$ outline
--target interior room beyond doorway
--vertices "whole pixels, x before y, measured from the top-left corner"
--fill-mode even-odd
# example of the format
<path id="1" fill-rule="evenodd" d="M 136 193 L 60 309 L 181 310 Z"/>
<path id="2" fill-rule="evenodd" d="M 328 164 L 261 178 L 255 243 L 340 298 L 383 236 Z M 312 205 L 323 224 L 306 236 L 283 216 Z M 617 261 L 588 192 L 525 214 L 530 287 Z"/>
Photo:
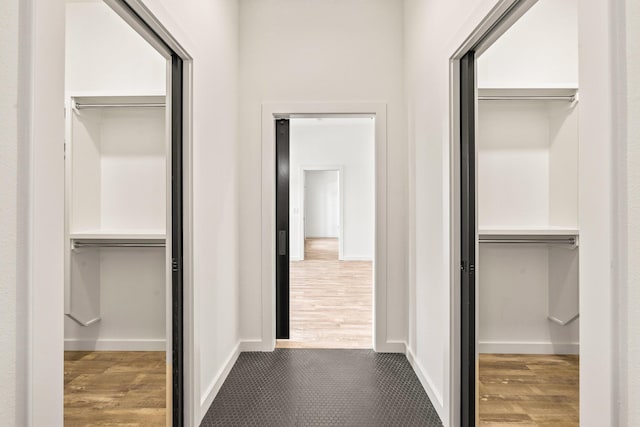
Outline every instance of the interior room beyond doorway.
<path id="1" fill-rule="evenodd" d="M 326 348 L 371 348 L 373 340 L 373 292 L 374 214 L 375 193 L 374 170 L 375 121 L 370 117 L 345 118 L 303 118 L 291 119 L 290 156 L 290 339 L 278 341 L 277 347 Z"/>

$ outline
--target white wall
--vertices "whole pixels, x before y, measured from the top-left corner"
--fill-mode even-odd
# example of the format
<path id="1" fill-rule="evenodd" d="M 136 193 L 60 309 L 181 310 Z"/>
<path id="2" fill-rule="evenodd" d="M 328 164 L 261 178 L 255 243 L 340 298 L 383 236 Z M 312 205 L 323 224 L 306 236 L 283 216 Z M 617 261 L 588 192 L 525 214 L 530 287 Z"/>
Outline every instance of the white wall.
<path id="1" fill-rule="evenodd" d="M 261 104 L 268 102 L 383 102 L 387 103 L 388 127 L 388 292 L 388 317 L 386 336 L 389 341 L 404 341 L 406 337 L 406 232 L 407 217 L 406 200 L 406 155 L 403 89 L 403 65 L 402 2 L 379 0 L 370 1 L 358 0 L 301 1 L 275 0 L 242 0 L 241 4 L 241 131 L 241 175 L 240 244 L 243 262 L 241 273 L 241 335 L 243 340 L 262 342 L 261 306 Z"/>
<path id="2" fill-rule="evenodd" d="M 304 238 L 339 238 L 340 224 L 340 203 L 339 180 L 339 171 L 325 170 L 327 171 L 304 171 L 304 203 L 305 207 L 304 212 Z M 301 216 L 300 212 L 297 216 Z"/>
<path id="3" fill-rule="evenodd" d="M 451 406 L 452 380 L 450 376 L 455 367 L 449 348 L 459 338 L 440 327 L 450 323 L 450 304 L 457 294 L 450 292 L 451 272 L 458 270 L 449 264 L 449 206 L 450 76 L 449 59 L 498 2 L 493 0 L 478 1 L 456 0 L 439 1 L 407 0 L 405 4 L 406 42 L 406 88 L 408 108 L 410 170 L 410 207 L 412 214 L 410 225 L 410 346 L 434 403 L 447 425 L 454 421 L 458 408 Z M 613 38 L 611 8 L 616 0 L 605 2 L 581 3 L 579 12 L 580 62 L 580 185 L 581 189 L 579 210 L 581 234 L 580 295 L 581 329 L 581 420 L 586 426 L 612 425 L 611 399 L 612 352 L 601 350 L 612 346 L 611 272 L 608 267 L 611 259 L 611 178 L 610 160 L 613 147 L 602 142 L 612 140 L 615 127 L 612 115 L 614 93 L 609 85 L 614 79 L 611 53 Z"/>
<path id="4" fill-rule="evenodd" d="M 238 341 L 238 272 L 239 264 L 238 243 L 238 162 L 237 158 L 238 64 L 238 2 L 231 0 L 212 1 L 194 0 L 179 2 L 167 0 L 148 0 L 144 2 L 193 57 L 193 238 L 194 264 L 193 276 L 195 289 L 196 319 L 195 333 L 196 371 L 201 407 L 199 416 L 204 416 L 226 373 L 226 369 L 237 353 Z M 200 424 L 197 418 L 193 424 Z"/>
<path id="5" fill-rule="evenodd" d="M 18 351 L 17 344 L 24 341 L 18 329 L 18 237 L 17 233 L 18 215 L 18 111 L 19 82 L 18 70 L 15 64 L 18 60 L 19 36 L 18 16 L 19 2 L 15 1 L 3 1 L 0 7 L 0 83 L 0 100 L 0 115 L 2 122 L 0 133 L 0 177 L 3 188 L 0 194 L 0 257 L 3 261 L 0 268 L 0 349 L 0 364 L 3 368 L 0 372 L 0 380 L 3 398 L 0 403 L 0 419 L 9 426 L 17 425 L 22 418 L 23 404 L 21 390 L 25 372 L 18 370 Z"/>
<path id="6" fill-rule="evenodd" d="M 577 0 L 538 0 L 536 4 L 523 16 L 485 52 L 478 59 L 478 88 L 496 88 L 507 87 L 520 88 L 541 87 L 574 88 L 578 87 L 578 52 L 576 48 L 578 40 Z"/>
<path id="7" fill-rule="evenodd" d="M 344 203 L 343 246 L 343 260 L 372 259 L 374 250 L 375 191 L 374 174 L 374 159 L 375 128 L 373 118 L 335 118 L 333 119 L 292 119 L 290 126 L 290 149 L 291 181 L 290 185 L 291 225 L 291 259 L 301 258 L 301 237 L 300 214 L 302 206 L 301 179 L 301 168 L 326 166 L 342 168 L 342 186 L 344 193 L 341 198 Z M 306 213 L 308 222 L 310 215 Z"/>
<path id="8" fill-rule="evenodd" d="M 640 257 L 640 216 L 640 3 L 634 0 L 626 0 L 626 73 L 627 89 L 626 170 L 627 178 L 626 198 L 627 206 L 626 210 L 627 224 L 623 234 L 628 237 L 625 262 L 627 270 L 625 287 L 621 294 L 621 306 L 625 308 L 622 320 L 623 332 L 621 339 L 623 345 L 621 378 L 626 379 L 623 390 L 623 405 L 620 409 L 622 425 L 631 426 L 640 425 L 640 407 L 637 403 L 640 398 L 640 336 L 636 325 L 640 324 L 640 265 L 638 261 Z"/>
<path id="9" fill-rule="evenodd" d="M 65 76 L 67 92 L 80 93 L 145 94 L 164 94 L 166 90 L 166 60 L 145 40 L 101 0 L 79 2 L 69 1 L 66 6 L 66 49 Z"/>

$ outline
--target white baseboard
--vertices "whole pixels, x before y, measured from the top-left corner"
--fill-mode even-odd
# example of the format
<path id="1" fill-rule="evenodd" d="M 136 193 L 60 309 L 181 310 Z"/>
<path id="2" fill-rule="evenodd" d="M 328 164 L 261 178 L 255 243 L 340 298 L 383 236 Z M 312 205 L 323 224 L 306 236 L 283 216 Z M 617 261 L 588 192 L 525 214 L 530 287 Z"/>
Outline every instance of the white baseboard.
<path id="1" fill-rule="evenodd" d="M 430 377 L 426 373 L 423 367 L 416 358 L 411 348 L 407 346 L 407 350 L 406 355 L 409 362 L 421 383 L 440 418 L 442 420 L 448 419 L 448 416 L 445 416 L 445 411 L 443 398 L 441 394 L 437 392 Z"/>
<path id="2" fill-rule="evenodd" d="M 377 343 L 375 351 L 381 353 L 397 353 L 406 354 L 406 343 L 403 341 L 387 341 L 382 343 Z"/>
<path id="3" fill-rule="evenodd" d="M 238 358 L 240 353 L 240 343 L 238 343 L 233 350 L 210 384 L 202 395 L 200 401 L 201 406 L 200 411 L 200 423 L 206 413 L 227 377 Z"/>
<path id="4" fill-rule="evenodd" d="M 373 261 L 372 257 L 368 256 L 344 256 L 339 260 L 344 261 Z"/>
<path id="5" fill-rule="evenodd" d="M 268 352 L 273 351 L 275 347 L 275 343 L 271 344 L 262 340 L 245 340 L 240 342 L 240 352 Z"/>
<path id="6" fill-rule="evenodd" d="M 478 349 L 479 353 L 503 354 L 579 354 L 579 343 L 559 343 L 557 344 L 549 342 L 496 342 L 483 341 L 478 343 Z"/>
<path id="7" fill-rule="evenodd" d="M 166 341 L 163 339 L 129 339 L 123 340 L 105 339 L 93 340 L 71 339 L 65 339 L 64 346 L 65 351 L 166 351 Z"/>

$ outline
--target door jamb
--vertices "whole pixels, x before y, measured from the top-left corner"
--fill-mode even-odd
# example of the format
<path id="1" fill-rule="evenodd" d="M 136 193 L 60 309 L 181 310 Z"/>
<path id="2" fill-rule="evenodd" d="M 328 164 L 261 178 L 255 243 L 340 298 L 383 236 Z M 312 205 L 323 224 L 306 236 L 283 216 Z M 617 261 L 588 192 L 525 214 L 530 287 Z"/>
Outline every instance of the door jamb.
<path id="1" fill-rule="evenodd" d="M 274 351 L 276 334 L 275 321 L 275 291 L 276 287 L 275 268 L 275 164 L 275 119 L 306 116 L 337 117 L 343 116 L 362 117 L 375 116 L 375 162 L 376 168 L 375 223 L 376 231 L 375 235 L 373 325 L 373 349 L 378 352 L 404 353 L 406 344 L 388 340 L 387 333 L 387 109 L 386 103 L 297 103 L 266 103 L 262 105 L 262 167 L 261 262 L 261 286 L 262 328 L 260 341 L 245 342 L 246 351 Z"/>
<path id="2" fill-rule="evenodd" d="M 178 292 L 182 303 L 176 312 L 173 306 L 177 291 L 173 285 L 171 264 L 170 260 L 174 244 L 172 236 L 173 228 L 167 228 L 166 239 L 167 268 L 166 273 L 168 285 L 167 295 L 173 294 L 171 301 L 167 297 L 166 318 L 167 364 L 166 368 L 167 384 L 173 384 L 175 363 L 172 345 L 177 341 L 172 331 L 176 313 L 182 318 L 178 321 L 182 327 L 179 339 L 182 349 L 180 364 L 181 382 L 178 393 L 182 395 L 182 401 L 179 405 L 180 418 L 177 425 L 190 425 L 199 422 L 200 406 L 197 397 L 200 393 L 196 374 L 199 370 L 199 362 L 194 351 L 194 341 L 197 328 L 195 312 L 196 290 L 193 284 L 193 232 L 192 209 L 193 204 L 192 144 L 192 58 L 186 50 L 144 4 L 142 0 L 102 0 L 136 32 L 167 59 L 167 87 L 166 91 L 167 123 L 173 122 L 173 93 L 177 88 L 173 83 L 173 68 L 177 60 L 180 65 L 181 90 L 182 100 L 180 107 L 181 138 L 182 224 L 181 238 L 182 260 L 181 259 L 182 287 Z M 168 201 L 173 195 L 171 182 L 172 166 L 173 136 L 168 134 L 167 175 Z M 168 386 L 167 391 L 167 411 L 167 425 L 173 425 L 174 409 L 173 394 L 177 393 Z M 167 224 L 172 224 L 173 203 L 167 203 Z"/>
<path id="3" fill-rule="evenodd" d="M 449 406 L 450 425 L 460 425 L 461 419 L 461 337 L 461 277 L 460 273 L 461 257 L 461 233 L 460 186 L 461 136 L 460 132 L 461 116 L 460 88 L 461 82 L 460 64 L 463 57 L 470 51 L 475 51 L 477 57 L 505 32 L 538 1 L 536 0 L 500 0 L 451 56 L 449 65 L 450 83 L 449 93 L 450 139 L 449 145 L 450 155 L 450 243 L 450 348 L 451 360 L 449 396 L 451 404 Z M 476 246 L 476 265 L 478 251 Z"/>

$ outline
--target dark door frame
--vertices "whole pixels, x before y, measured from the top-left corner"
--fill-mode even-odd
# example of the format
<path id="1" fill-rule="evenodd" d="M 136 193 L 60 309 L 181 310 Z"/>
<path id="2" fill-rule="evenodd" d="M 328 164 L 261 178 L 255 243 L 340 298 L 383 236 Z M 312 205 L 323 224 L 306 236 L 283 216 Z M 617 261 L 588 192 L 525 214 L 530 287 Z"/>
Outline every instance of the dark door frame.
<path id="1" fill-rule="evenodd" d="M 460 263 L 459 290 L 459 299 L 456 303 L 459 309 L 459 318 L 453 322 L 459 322 L 459 355 L 460 406 L 458 415 L 461 427 L 472 427 L 476 425 L 477 403 L 477 377 L 478 373 L 476 307 L 477 302 L 476 261 L 477 227 L 476 209 L 477 203 L 476 196 L 476 59 L 483 52 L 519 19 L 538 0 L 503 0 L 486 18 L 451 59 L 457 66 L 455 83 L 459 110 L 453 112 L 459 121 L 458 135 L 459 141 L 454 140 L 457 145 L 456 150 L 459 155 L 459 172 L 454 190 L 459 190 L 459 219 L 456 219 L 459 235 L 454 234 L 458 239 L 459 251 L 454 258 L 454 263 L 458 255 Z M 457 314 L 457 310 L 452 311 Z"/>
<path id="2" fill-rule="evenodd" d="M 289 303 L 290 299 L 289 266 L 290 257 L 289 246 L 290 228 L 289 224 L 290 160 L 289 153 L 290 141 L 289 134 L 290 123 L 289 119 L 277 119 L 275 123 L 276 129 L 276 241 L 277 248 L 276 253 L 276 339 L 290 339 L 290 312 Z"/>
<path id="3" fill-rule="evenodd" d="M 115 4 L 122 10 L 118 12 L 129 24 L 133 23 L 144 33 L 146 39 L 165 56 L 169 56 L 171 61 L 170 74 L 171 141 L 170 145 L 171 161 L 171 193 L 168 198 L 171 204 L 171 235 L 171 247 L 166 249 L 171 251 L 171 273 L 172 277 L 171 304 L 171 361 L 172 376 L 171 417 L 173 427 L 182 427 L 185 423 L 185 396 L 184 377 L 185 371 L 184 326 L 184 290 L 184 276 L 185 184 L 184 175 L 186 167 L 184 138 L 185 132 L 185 93 L 189 90 L 185 88 L 185 58 L 178 54 L 132 5 L 136 2 L 128 0 L 115 0 Z"/>
<path id="4" fill-rule="evenodd" d="M 475 125 L 475 51 L 471 50 L 460 61 L 460 256 L 461 268 L 460 287 L 461 321 L 460 319 L 461 355 L 460 359 L 461 367 L 461 425 L 465 427 L 475 425 L 476 409 L 476 285 L 475 269 L 476 257 L 476 210 Z"/>

